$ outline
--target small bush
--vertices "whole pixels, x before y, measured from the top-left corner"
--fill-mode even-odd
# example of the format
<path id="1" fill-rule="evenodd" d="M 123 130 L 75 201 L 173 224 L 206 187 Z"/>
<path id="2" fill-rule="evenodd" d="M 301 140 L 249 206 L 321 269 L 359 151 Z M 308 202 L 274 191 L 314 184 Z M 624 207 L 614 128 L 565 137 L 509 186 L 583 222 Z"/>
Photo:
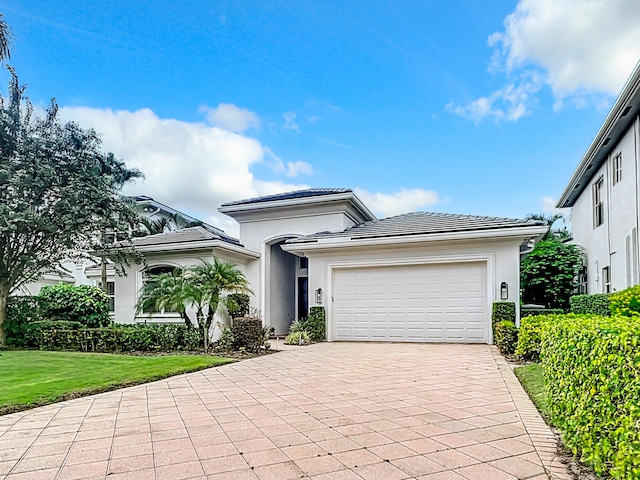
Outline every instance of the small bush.
<path id="1" fill-rule="evenodd" d="M 522 318 L 531 316 L 546 315 L 561 315 L 565 313 L 564 310 L 560 309 L 545 308 L 537 309 L 531 308 L 521 307 L 520 312 L 520 317 Z"/>
<path id="2" fill-rule="evenodd" d="M 611 316 L 636 316 L 640 315 L 640 284 L 621 291 L 613 293 L 609 295 Z"/>
<path id="3" fill-rule="evenodd" d="M 521 319 L 518 335 L 518 341 L 515 354 L 525 359 L 537 361 L 540 357 L 542 337 L 542 332 L 550 322 L 559 317 L 564 317 L 564 315 L 536 315 L 526 317 Z"/>
<path id="4" fill-rule="evenodd" d="M 232 327 L 233 343 L 233 347 L 236 349 L 245 349 L 249 351 L 255 351 L 263 347 L 265 343 L 263 332 L 262 320 L 260 318 L 244 317 L 234 318 Z"/>
<path id="5" fill-rule="evenodd" d="M 37 296 L 26 296 L 22 297 L 10 297 L 7 308 L 7 317 L 4 323 L 4 328 L 6 335 L 6 341 L 8 346 L 19 347 L 24 347 L 29 346 L 27 337 L 31 323 L 36 322 L 41 320 L 40 310 L 41 304 L 41 299 Z"/>
<path id="6" fill-rule="evenodd" d="M 109 298 L 102 290 L 94 286 L 84 285 L 67 285 L 62 283 L 54 286 L 46 286 L 42 288 L 39 295 L 42 300 L 41 314 L 43 318 L 55 321 L 78 321 L 88 328 L 95 328 L 107 326 L 112 322 L 109 312 Z"/>
<path id="7" fill-rule="evenodd" d="M 508 321 L 515 322 L 516 318 L 516 310 L 514 302 L 494 302 L 492 308 L 492 324 L 494 325 L 498 322 L 504 321 Z"/>
<path id="8" fill-rule="evenodd" d="M 563 320 L 557 319 L 543 333 L 542 354 L 547 394 L 554 424 L 562 430 L 565 445 L 584 462 L 592 466 L 597 475 L 607 474 L 616 479 L 629 480 L 640 478 L 640 318 L 617 317 L 576 316 Z"/>
<path id="9" fill-rule="evenodd" d="M 610 316 L 611 314 L 610 299 L 610 294 L 592 294 L 590 295 L 575 295 L 570 298 L 571 313 L 583 315 L 585 314 L 589 315 Z"/>
<path id="10" fill-rule="evenodd" d="M 518 342 L 518 329 L 513 321 L 498 321 L 494 326 L 494 342 L 503 355 L 514 353 Z"/>
<path id="11" fill-rule="evenodd" d="M 288 345 L 310 345 L 310 339 L 309 334 L 305 331 L 297 331 L 291 333 L 285 338 L 284 343 Z"/>
<path id="12" fill-rule="evenodd" d="M 320 342 L 326 340 L 326 326 L 325 309 L 321 306 L 314 306 L 310 308 L 310 312 L 306 322 L 307 326 L 306 330 L 309 334 L 309 338 L 313 341 Z"/>
<path id="13" fill-rule="evenodd" d="M 232 293 L 227 296 L 227 309 L 229 314 L 231 318 L 245 317 L 248 315 L 250 306 L 250 298 L 248 294 L 242 293 Z"/>

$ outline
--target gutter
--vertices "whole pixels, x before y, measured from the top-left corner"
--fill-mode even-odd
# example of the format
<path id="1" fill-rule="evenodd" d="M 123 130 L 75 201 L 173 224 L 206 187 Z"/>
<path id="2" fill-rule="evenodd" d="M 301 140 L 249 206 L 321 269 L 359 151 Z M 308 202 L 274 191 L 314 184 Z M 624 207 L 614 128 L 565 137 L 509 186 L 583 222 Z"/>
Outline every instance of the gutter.
<path id="1" fill-rule="evenodd" d="M 368 238 L 336 237 L 330 237 L 313 241 L 285 244 L 281 247 L 285 252 L 317 251 L 338 248 L 352 248 L 365 246 L 398 245 L 408 245 L 428 242 L 462 240 L 534 237 L 543 235 L 548 231 L 548 226 L 531 226 L 531 227 L 459 232 L 451 232 L 435 234 L 430 234 L 399 236 Z"/>

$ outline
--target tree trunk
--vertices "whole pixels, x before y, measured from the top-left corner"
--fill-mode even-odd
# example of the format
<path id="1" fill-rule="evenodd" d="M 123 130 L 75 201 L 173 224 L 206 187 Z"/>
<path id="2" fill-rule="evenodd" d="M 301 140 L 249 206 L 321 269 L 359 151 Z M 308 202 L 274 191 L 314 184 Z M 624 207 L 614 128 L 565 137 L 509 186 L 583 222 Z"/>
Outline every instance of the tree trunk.
<path id="1" fill-rule="evenodd" d="M 6 346 L 6 336 L 4 328 L 4 323 L 7 316 L 8 292 L 1 291 L 0 294 L 0 347 Z"/>
<path id="2" fill-rule="evenodd" d="M 106 295 L 108 291 L 107 286 L 107 262 L 105 257 L 103 255 L 101 262 L 101 284 L 102 290 Z"/>
<path id="3" fill-rule="evenodd" d="M 205 324 L 204 331 L 204 352 L 207 353 L 208 351 L 208 342 L 209 338 L 208 337 L 209 333 L 209 329 Z"/>

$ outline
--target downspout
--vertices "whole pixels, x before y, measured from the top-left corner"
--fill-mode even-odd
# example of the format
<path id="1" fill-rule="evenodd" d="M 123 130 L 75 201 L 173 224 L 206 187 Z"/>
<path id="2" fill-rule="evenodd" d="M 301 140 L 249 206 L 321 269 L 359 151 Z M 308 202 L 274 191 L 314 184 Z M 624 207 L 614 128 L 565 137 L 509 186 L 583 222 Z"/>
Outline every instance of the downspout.
<path id="1" fill-rule="evenodd" d="M 638 227 L 640 223 L 640 210 L 638 164 L 640 155 L 639 152 L 640 144 L 639 140 L 640 134 L 640 115 L 637 115 L 634 124 L 634 157 L 635 179 L 636 221 L 635 229 L 636 233 L 636 240 L 633 244 L 633 235 L 631 235 L 631 239 L 632 243 L 631 248 L 631 259 L 626 260 L 630 263 L 635 259 L 637 260 L 638 244 L 637 237 L 638 239 Z M 638 275 L 639 267 L 636 262 L 632 266 L 631 277 L 632 283 L 636 284 L 638 281 Z"/>
<path id="2" fill-rule="evenodd" d="M 606 208 L 607 242 L 608 263 L 609 273 L 609 281 L 611 292 L 614 289 L 611 287 L 613 276 L 613 267 L 612 263 L 614 252 L 612 252 L 611 247 L 611 195 L 612 186 L 611 180 L 612 154 L 608 154 L 605 163 L 605 173 L 604 175 L 606 192 L 607 192 Z"/>

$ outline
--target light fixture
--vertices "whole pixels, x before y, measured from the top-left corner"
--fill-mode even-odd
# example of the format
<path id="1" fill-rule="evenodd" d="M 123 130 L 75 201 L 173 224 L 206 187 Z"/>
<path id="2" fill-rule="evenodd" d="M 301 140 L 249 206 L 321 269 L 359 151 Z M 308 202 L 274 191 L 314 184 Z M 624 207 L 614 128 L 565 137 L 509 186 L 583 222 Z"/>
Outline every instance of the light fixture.
<path id="1" fill-rule="evenodd" d="M 500 294 L 501 300 L 507 300 L 508 298 L 508 284 L 505 282 L 501 282 L 500 289 Z"/>
<path id="2" fill-rule="evenodd" d="M 318 304 L 322 304 L 322 290 L 323 289 L 319 288 L 315 290 L 315 303 Z"/>

